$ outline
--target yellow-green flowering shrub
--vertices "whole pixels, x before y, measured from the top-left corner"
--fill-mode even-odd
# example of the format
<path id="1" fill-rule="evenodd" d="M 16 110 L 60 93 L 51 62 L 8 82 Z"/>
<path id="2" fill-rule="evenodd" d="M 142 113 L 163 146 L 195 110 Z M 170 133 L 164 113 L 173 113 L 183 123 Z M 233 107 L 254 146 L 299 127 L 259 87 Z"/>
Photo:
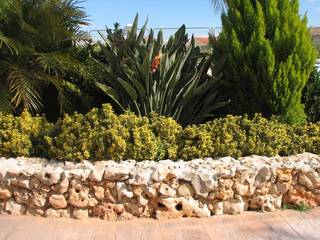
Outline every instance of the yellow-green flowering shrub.
<path id="1" fill-rule="evenodd" d="M 45 118 L 40 116 L 32 117 L 30 113 L 25 110 L 20 117 L 15 117 L 12 115 L 5 115 L 0 113 L 0 156 L 12 157 L 21 156 L 27 156 L 25 157 L 34 156 L 46 156 L 45 151 L 43 151 L 45 146 L 44 141 L 44 136 L 48 134 L 52 128 L 52 124 L 48 123 Z"/>
<path id="2" fill-rule="evenodd" d="M 320 123 L 318 122 L 319 123 L 315 123 L 303 125 L 299 125 L 293 126 L 290 130 L 290 136 L 292 140 L 292 144 L 289 146 L 288 153 L 291 154 L 305 152 L 310 152 L 318 154 L 320 154 Z"/>
<path id="3" fill-rule="evenodd" d="M 47 136 L 46 139 L 49 146 L 49 156 L 53 158 L 68 160 L 83 160 L 87 159 L 96 160 L 112 159 L 119 160 L 125 157 L 127 140 L 129 139 L 129 132 L 122 126 L 118 117 L 113 111 L 110 105 L 104 105 L 102 109 L 92 109 L 91 111 L 84 115 L 76 113 L 72 115 L 67 115 L 56 123 L 52 136 Z"/>
<path id="4" fill-rule="evenodd" d="M 144 117 L 139 117 L 134 114 L 135 113 L 127 112 L 119 116 L 119 119 L 122 125 L 129 133 L 129 137 L 127 140 L 127 145 L 126 158 L 130 159 L 141 160 L 152 160 L 156 159 L 157 155 L 157 140 L 151 128 L 148 118 Z"/>
<path id="5" fill-rule="evenodd" d="M 267 120 L 260 115 L 256 115 L 251 119 L 246 116 L 229 116 L 211 121 L 201 125 L 188 127 L 183 130 L 183 136 L 180 145 L 180 157 L 184 159 L 188 159 L 196 157 L 213 157 L 230 156 L 237 157 L 255 154 L 260 155 L 266 155 L 270 156 L 280 154 L 285 156 L 288 152 L 288 147 L 291 143 L 291 139 L 288 134 L 287 129 L 291 128 L 291 126 L 280 122 L 276 119 Z"/>
<path id="6" fill-rule="evenodd" d="M 196 158 L 229 156 L 236 157 L 251 155 L 287 155 L 305 152 L 320 154 L 320 123 L 313 123 L 302 125 L 289 125 L 281 122 L 275 117 L 268 120 L 257 114 L 251 118 L 247 116 L 228 116 L 211 121 L 204 124 L 187 126 L 183 128 L 172 119 L 152 114 L 148 117 L 137 116 L 129 111 L 119 116 L 115 114 L 110 104 L 106 104 L 100 109 L 93 109 L 85 115 L 77 113 L 66 115 L 55 124 L 48 123 L 44 117 L 32 117 L 27 111 L 18 117 L 0 114 L 0 156 L 10 157 L 27 156 L 48 157 L 63 160 L 75 161 L 88 160 L 96 161 L 113 159 L 118 160 L 129 159 L 142 160 L 181 159 L 188 160 Z"/>
<path id="7" fill-rule="evenodd" d="M 179 141 L 179 158 L 186 159 L 205 157 L 211 156 L 213 154 L 214 150 L 212 138 L 210 134 L 210 132 L 203 128 L 203 125 L 195 126 L 197 125 L 191 125 L 193 126 L 186 127 L 182 132 L 181 137 Z"/>
<path id="8" fill-rule="evenodd" d="M 272 156 L 280 154 L 285 156 L 288 151 L 287 147 L 291 144 L 291 140 L 289 136 L 287 131 L 291 126 L 280 122 L 278 119 L 274 118 L 268 120 L 257 113 L 251 120 L 246 116 L 242 117 L 239 124 L 241 129 L 245 131 L 246 137 L 245 144 L 242 145 L 242 151 L 241 155 L 244 156 L 255 154 L 256 155 L 263 155 Z"/>
<path id="9" fill-rule="evenodd" d="M 151 126 L 152 130 L 156 137 L 157 138 L 158 150 L 157 158 L 160 159 L 165 159 L 167 158 L 172 159 L 176 159 L 178 155 L 178 140 L 180 136 L 182 131 L 182 127 L 172 118 L 168 118 L 163 116 L 159 116 L 158 114 L 154 113 L 152 113 L 150 117 Z"/>

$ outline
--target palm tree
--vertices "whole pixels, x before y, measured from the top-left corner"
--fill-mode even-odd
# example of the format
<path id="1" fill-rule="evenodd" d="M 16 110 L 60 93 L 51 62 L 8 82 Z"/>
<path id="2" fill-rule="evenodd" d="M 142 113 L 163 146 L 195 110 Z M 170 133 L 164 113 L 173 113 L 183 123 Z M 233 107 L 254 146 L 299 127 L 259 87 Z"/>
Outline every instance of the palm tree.
<path id="1" fill-rule="evenodd" d="M 68 106 L 68 98 L 65 93 L 66 86 L 71 86 L 65 77 L 69 71 L 84 76 L 86 73 L 84 66 L 74 58 L 72 52 L 77 43 L 88 39 L 88 35 L 80 30 L 80 25 L 88 25 L 86 13 L 79 6 L 80 0 L 1 0 L 0 13 L 0 111 L 7 111 L 9 110 L 17 112 L 24 108 L 28 109 L 32 112 L 40 112 L 43 105 L 42 98 L 45 94 L 44 89 L 50 85 L 54 87 L 58 93 L 58 99 L 62 109 Z"/>

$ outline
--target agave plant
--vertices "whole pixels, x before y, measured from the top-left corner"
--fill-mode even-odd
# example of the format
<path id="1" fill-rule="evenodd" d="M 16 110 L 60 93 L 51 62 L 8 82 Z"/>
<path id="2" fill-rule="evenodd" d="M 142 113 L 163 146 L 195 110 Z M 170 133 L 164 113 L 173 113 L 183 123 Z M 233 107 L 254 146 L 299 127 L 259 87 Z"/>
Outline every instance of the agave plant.
<path id="1" fill-rule="evenodd" d="M 40 112 L 42 108 L 42 98 L 46 93 L 46 87 L 53 86 L 57 92 L 61 107 L 67 107 L 69 102 L 68 97 L 65 93 L 65 89 L 73 85 L 64 77 L 69 73 L 74 73 L 83 76 L 86 74 L 84 66 L 73 57 L 72 50 L 77 42 L 85 40 L 89 37 L 79 29 L 81 25 L 86 25 L 86 15 L 82 9 L 78 6 L 79 0 L 1 0 L 0 9 L 0 102 L 0 111 L 5 111 L 12 110 L 18 112 L 25 108 L 35 112 Z"/>
<path id="2" fill-rule="evenodd" d="M 97 82 L 97 86 L 113 99 L 115 104 L 124 111 L 128 109 L 139 115 L 148 115 L 152 112 L 156 112 L 160 115 L 171 117 L 183 124 L 188 124 L 201 121 L 212 115 L 215 110 L 225 105 L 226 101 L 220 101 L 220 87 L 219 80 L 222 75 L 218 73 L 219 65 L 212 65 L 211 55 L 207 53 L 202 53 L 199 48 L 195 46 L 194 37 L 189 41 L 185 26 L 182 26 L 174 35 L 170 37 L 166 44 L 163 40 L 163 35 L 161 31 L 154 38 L 154 33 L 151 29 L 149 36 L 145 37 L 146 27 L 146 22 L 138 33 L 138 15 L 134 21 L 132 28 L 127 36 L 121 35 L 116 38 L 104 37 L 104 43 L 100 44 L 101 50 L 100 57 L 105 73 L 105 78 L 101 81 Z M 212 75 L 208 74 L 210 68 Z"/>

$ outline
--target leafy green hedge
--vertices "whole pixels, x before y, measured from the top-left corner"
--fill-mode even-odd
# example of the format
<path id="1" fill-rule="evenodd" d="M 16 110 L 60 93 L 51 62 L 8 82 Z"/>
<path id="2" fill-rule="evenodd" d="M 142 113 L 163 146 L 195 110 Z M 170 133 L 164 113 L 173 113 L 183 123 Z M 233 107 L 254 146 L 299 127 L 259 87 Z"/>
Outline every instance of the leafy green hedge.
<path id="1" fill-rule="evenodd" d="M 156 160 L 169 158 L 174 159 L 182 158 L 188 160 L 193 158 L 227 156 L 239 157 L 253 154 L 262 155 L 287 155 L 304 152 L 320 153 L 320 123 L 304 125 L 290 125 L 282 123 L 276 118 L 268 120 L 256 114 L 252 119 L 247 116 L 229 116 L 199 125 L 194 125 L 183 128 L 172 119 L 152 114 L 149 118 L 137 116 L 130 112 L 117 116 L 113 111 L 111 106 L 107 104 L 101 109 L 95 109 L 84 115 L 76 113 L 72 115 L 67 115 L 55 124 L 48 123 L 43 117 L 33 117 L 25 111 L 20 117 L 0 114 L 0 156 L 10 157 L 21 156 L 31 156 L 48 157 L 63 160 L 81 161 L 85 159 L 98 160 L 113 159 L 117 160 L 128 159 L 145 160 L 143 159 Z"/>

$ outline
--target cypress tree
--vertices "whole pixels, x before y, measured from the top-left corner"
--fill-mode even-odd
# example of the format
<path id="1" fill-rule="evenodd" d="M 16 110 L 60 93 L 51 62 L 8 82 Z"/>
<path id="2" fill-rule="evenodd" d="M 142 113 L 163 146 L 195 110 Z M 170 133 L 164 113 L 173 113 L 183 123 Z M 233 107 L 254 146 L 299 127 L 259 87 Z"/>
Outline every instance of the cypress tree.
<path id="1" fill-rule="evenodd" d="M 272 114 L 279 115 L 286 121 L 290 123 L 305 122 L 306 116 L 301 99 L 302 92 L 315 63 L 316 54 L 307 25 L 307 16 L 299 16 L 299 0 L 233 0 L 228 2 L 228 11 L 222 14 L 222 31 L 217 41 L 213 45 L 217 59 L 226 55 L 227 59 L 223 69 L 225 86 L 232 91 L 231 97 L 233 112 L 238 114 L 259 112 L 267 116 Z"/>

